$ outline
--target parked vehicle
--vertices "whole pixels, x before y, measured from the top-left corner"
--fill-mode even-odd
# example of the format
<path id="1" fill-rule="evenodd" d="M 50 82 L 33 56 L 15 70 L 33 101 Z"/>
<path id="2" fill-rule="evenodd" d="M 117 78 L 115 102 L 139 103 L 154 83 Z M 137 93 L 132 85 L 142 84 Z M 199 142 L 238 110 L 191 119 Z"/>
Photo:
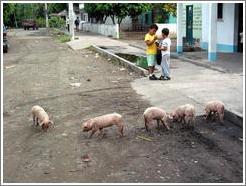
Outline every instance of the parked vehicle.
<path id="1" fill-rule="evenodd" d="M 38 30 L 38 26 L 35 20 L 33 19 L 24 19 L 26 20 L 22 20 L 22 25 L 24 29 L 25 30 L 29 30 L 29 28 L 33 28 L 34 31 L 35 29 Z"/>
<path id="2" fill-rule="evenodd" d="M 3 24 L 3 52 L 6 53 L 8 52 L 9 45 L 7 39 L 7 30 L 5 26 Z"/>

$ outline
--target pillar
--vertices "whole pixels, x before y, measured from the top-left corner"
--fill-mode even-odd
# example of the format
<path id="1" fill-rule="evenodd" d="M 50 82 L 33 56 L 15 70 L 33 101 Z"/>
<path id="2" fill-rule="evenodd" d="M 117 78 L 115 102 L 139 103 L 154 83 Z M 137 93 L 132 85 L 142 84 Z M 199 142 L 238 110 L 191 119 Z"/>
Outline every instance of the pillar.
<path id="1" fill-rule="evenodd" d="M 45 3 L 45 9 L 46 23 L 46 28 L 50 27 L 49 26 L 48 17 L 48 10 L 47 3 Z"/>
<path id="2" fill-rule="evenodd" d="M 182 27 L 182 17 L 186 15 L 183 15 L 183 6 L 182 8 L 183 4 L 181 3 L 177 3 L 177 45 L 176 47 L 177 53 L 182 53 L 183 51 L 183 40 L 182 36 L 183 38 Z"/>
<path id="3" fill-rule="evenodd" d="M 74 40 L 74 17 L 73 13 L 74 15 L 73 8 L 73 3 L 69 3 L 69 31 L 71 36 L 72 36 L 71 40 Z"/>
<path id="4" fill-rule="evenodd" d="M 216 61 L 217 57 L 217 24 L 217 3 L 209 3 L 209 18 L 208 35 L 208 59 L 211 63 L 212 62 Z"/>

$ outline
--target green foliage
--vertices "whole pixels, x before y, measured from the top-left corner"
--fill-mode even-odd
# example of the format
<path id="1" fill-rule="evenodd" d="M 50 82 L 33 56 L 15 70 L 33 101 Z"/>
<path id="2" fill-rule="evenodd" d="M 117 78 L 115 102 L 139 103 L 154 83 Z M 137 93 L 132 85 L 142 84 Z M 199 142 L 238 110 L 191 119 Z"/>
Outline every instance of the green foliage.
<path id="1" fill-rule="evenodd" d="M 152 4 L 146 3 L 136 4 L 138 3 L 130 3 L 128 4 L 128 8 L 129 16 L 131 16 L 133 18 L 139 15 L 141 15 L 141 14 L 149 11 L 153 8 Z"/>
<path id="2" fill-rule="evenodd" d="M 170 14 L 174 16 L 176 16 L 176 3 L 155 3 L 157 4 L 152 4 L 153 6 L 153 11 L 155 11 L 154 22 L 161 23 L 166 23 L 168 19 Z"/>
<path id="3" fill-rule="evenodd" d="M 48 5 L 48 12 L 51 13 L 58 13 L 65 9 L 67 9 L 67 3 L 48 3 L 47 7 Z"/>
<path id="4" fill-rule="evenodd" d="M 66 34 L 60 30 L 56 28 L 52 28 L 50 29 L 49 30 L 49 31 L 56 41 L 63 43 L 65 42 L 69 42 L 71 40 L 71 36 L 67 34 Z"/>
<path id="5" fill-rule="evenodd" d="M 164 11 L 169 13 L 173 15 L 173 16 L 177 16 L 176 15 L 177 4 L 175 3 L 166 3 L 163 5 L 163 9 Z"/>
<path id="6" fill-rule="evenodd" d="M 65 24 L 65 20 L 59 17 L 55 16 L 54 16 L 50 18 L 49 21 L 49 26 L 52 28 L 62 28 Z"/>
<path id="7" fill-rule="evenodd" d="M 40 17 L 36 19 L 36 24 L 37 22 L 38 27 L 45 27 L 46 26 L 46 22 L 45 18 L 41 17 Z"/>
<path id="8" fill-rule="evenodd" d="M 85 11 L 88 12 L 89 16 L 95 18 L 97 23 L 104 23 L 107 17 L 109 17 L 111 18 L 113 23 L 115 24 L 115 17 L 116 19 L 118 24 L 121 24 L 122 20 L 127 16 L 135 17 L 143 13 L 144 12 L 151 10 L 152 6 L 153 5 L 145 3 L 139 4 L 141 3 L 103 3 L 91 4 L 86 3 L 85 6 Z"/>
<path id="9" fill-rule="evenodd" d="M 69 42 L 71 40 L 71 36 L 67 35 L 63 34 L 65 35 L 61 35 L 57 36 L 56 40 L 57 40 L 62 43 Z"/>
<path id="10" fill-rule="evenodd" d="M 3 20 L 5 25 L 13 27 L 17 26 L 21 27 L 21 23 L 23 19 L 35 19 L 42 24 L 43 24 L 43 22 L 41 18 L 45 18 L 45 14 L 44 3 L 4 3 L 3 6 Z M 65 3 L 48 3 L 48 12 L 51 13 L 57 13 L 67 8 L 67 4 Z"/>

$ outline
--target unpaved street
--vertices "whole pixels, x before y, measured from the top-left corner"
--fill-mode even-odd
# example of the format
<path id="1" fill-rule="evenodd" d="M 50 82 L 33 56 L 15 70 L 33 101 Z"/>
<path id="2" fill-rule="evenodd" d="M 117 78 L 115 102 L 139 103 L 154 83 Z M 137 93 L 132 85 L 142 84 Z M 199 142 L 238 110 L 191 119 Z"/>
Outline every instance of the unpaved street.
<path id="1" fill-rule="evenodd" d="M 3 122 L 3 142 L 4 146 L 3 175 L 4 182 L 133 182 L 242 182 L 243 176 L 243 159 L 242 130 L 226 121 L 224 126 L 216 122 L 206 123 L 201 117 L 197 117 L 195 129 L 183 129 L 180 125 L 173 123 L 172 130 L 167 131 L 162 127 L 159 131 L 154 128 L 151 134 L 145 132 L 142 114 L 145 109 L 151 105 L 146 101 L 131 88 L 130 82 L 139 77 L 133 73 L 111 63 L 111 60 L 98 56 L 88 49 L 73 52 L 66 44 L 59 43 L 43 30 L 38 31 L 29 31 L 17 30 L 9 33 L 10 46 L 9 53 L 3 55 Z M 124 138 L 118 138 L 117 131 L 114 127 L 105 129 L 106 136 L 101 140 L 95 136 L 88 140 L 88 134 L 81 131 L 81 122 L 89 118 L 112 112 L 117 112 L 123 115 L 126 126 Z M 46 132 L 42 132 L 41 128 L 32 126 L 31 107 L 35 105 L 40 105 L 50 114 L 50 118 L 54 121 L 54 126 Z M 71 83 L 81 83 L 80 87 L 72 86 Z M 85 157 L 90 157 L 87 162 Z"/>

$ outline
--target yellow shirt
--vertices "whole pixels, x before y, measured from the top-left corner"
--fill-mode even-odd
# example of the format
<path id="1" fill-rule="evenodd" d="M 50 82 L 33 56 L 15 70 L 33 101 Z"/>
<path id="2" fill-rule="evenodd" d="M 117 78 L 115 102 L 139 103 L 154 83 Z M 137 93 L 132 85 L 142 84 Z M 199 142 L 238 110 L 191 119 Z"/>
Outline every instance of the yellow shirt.
<path id="1" fill-rule="evenodd" d="M 147 45 L 146 53 L 149 54 L 157 54 L 157 47 L 155 43 L 154 43 L 150 45 Z M 146 40 L 153 41 L 155 36 L 156 35 L 150 35 L 148 32 L 145 36 L 145 37 L 144 41 L 148 41 Z"/>

